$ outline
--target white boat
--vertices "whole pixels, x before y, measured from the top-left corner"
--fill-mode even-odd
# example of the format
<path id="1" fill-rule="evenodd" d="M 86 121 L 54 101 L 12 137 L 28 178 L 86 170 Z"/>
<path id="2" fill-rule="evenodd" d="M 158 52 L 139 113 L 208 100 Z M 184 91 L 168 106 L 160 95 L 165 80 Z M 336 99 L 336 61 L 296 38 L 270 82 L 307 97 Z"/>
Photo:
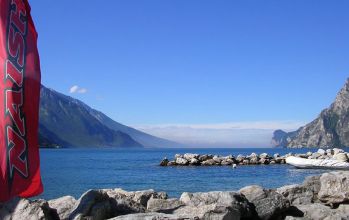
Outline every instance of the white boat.
<path id="1" fill-rule="evenodd" d="M 286 163 L 300 169 L 348 169 L 349 171 L 349 163 L 347 162 L 343 162 L 333 159 L 308 159 L 292 156 L 290 156 L 286 158 Z"/>

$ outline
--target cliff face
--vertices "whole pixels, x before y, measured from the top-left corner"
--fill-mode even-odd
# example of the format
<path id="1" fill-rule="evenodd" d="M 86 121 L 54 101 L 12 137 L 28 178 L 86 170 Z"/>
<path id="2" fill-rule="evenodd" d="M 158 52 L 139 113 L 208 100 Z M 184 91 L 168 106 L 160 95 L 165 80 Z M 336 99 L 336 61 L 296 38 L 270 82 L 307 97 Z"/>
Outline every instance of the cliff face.
<path id="1" fill-rule="evenodd" d="M 113 120 L 103 113 L 92 108 L 78 100 L 60 93 L 51 89 L 41 86 L 40 102 L 39 139 L 41 147 L 54 147 L 58 146 L 69 147 L 107 147 L 105 146 L 117 147 L 180 147 L 180 144 L 164 139 L 156 137 L 119 123 Z"/>
<path id="2" fill-rule="evenodd" d="M 290 140 L 291 137 L 293 137 L 298 134 L 297 131 L 291 132 L 289 132 L 289 133 L 282 130 L 275 130 L 273 134 L 272 142 L 271 142 L 273 146 L 278 147 L 282 147 L 287 146 L 288 140 Z"/>
<path id="3" fill-rule="evenodd" d="M 340 147 L 349 146 L 349 78 L 343 88 L 342 88 L 338 94 L 334 102 L 330 107 L 322 111 L 318 117 L 314 120 L 305 126 L 300 128 L 296 131 L 287 133 L 285 132 L 283 133 L 279 130 L 274 132 L 274 136 L 272 142 L 274 146 L 283 147 L 327 147 L 325 146 L 334 147 Z"/>
<path id="4" fill-rule="evenodd" d="M 57 146 L 70 147 L 144 147 L 127 134 L 118 130 L 114 130 L 109 128 L 98 120 L 89 112 L 90 108 L 80 101 L 59 93 L 51 89 L 48 89 L 43 86 L 41 87 L 40 104 L 39 137 L 39 144 L 43 147 L 53 147 Z"/>

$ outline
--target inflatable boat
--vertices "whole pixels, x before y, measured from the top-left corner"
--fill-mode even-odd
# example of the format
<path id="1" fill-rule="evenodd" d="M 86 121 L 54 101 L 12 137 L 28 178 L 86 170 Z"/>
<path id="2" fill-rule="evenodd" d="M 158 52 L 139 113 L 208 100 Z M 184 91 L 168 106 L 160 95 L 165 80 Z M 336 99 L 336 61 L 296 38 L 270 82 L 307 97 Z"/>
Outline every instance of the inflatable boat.
<path id="1" fill-rule="evenodd" d="M 349 163 L 347 162 L 342 162 L 337 160 L 331 159 L 308 159 L 292 156 L 290 156 L 286 158 L 286 163 L 300 169 L 334 169 L 349 170 Z"/>

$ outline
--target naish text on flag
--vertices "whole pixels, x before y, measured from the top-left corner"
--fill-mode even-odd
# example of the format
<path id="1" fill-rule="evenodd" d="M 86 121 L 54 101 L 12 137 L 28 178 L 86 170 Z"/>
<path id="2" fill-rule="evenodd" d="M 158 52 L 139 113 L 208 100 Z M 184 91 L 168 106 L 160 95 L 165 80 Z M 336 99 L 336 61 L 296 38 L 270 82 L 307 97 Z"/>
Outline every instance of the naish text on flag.
<path id="1" fill-rule="evenodd" d="M 25 179 L 28 175 L 28 164 L 26 152 L 27 145 L 25 136 L 26 134 L 26 125 L 22 107 L 23 103 L 23 92 L 24 70 L 26 45 L 27 19 L 25 6 L 21 0 L 13 0 L 11 7 L 11 11 L 8 24 L 7 33 L 7 51 L 8 55 L 5 68 L 5 115 L 11 122 L 5 124 L 6 138 L 8 151 L 9 175 L 11 179 L 15 170 L 19 172 Z"/>

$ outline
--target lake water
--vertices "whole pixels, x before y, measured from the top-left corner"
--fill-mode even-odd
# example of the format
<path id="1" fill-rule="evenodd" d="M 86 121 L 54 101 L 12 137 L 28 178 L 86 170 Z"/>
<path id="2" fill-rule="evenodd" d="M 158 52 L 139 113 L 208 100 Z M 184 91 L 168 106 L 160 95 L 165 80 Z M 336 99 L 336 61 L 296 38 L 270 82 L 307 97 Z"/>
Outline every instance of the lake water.
<path id="1" fill-rule="evenodd" d="M 309 149 L 273 149 L 269 148 L 265 149 L 258 148 L 240 149 L 130 149 L 105 149 L 41 149 L 41 170 L 45 190 L 44 194 L 39 196 L 40 198 L 51 199 L 66 195 L 72 195 L 77 198 L 84 192 L 89 189 L 112 188 L 122 188 L 128 191 L 150 189 L 167 192 L 172 197 L 179 197 L 182 192 L 200 192 L 220 190 L 237 190 L 245 186 L 255 184 L 268 188 L 273 188 L 288 184 L 301 183 L 307 175 L 316 175 L 327 171 L 325 170 L 302 170 L 296 169 L 288 165 L 273 165 L 239 166 L 236 170 L 229 167 L 222 166 L 218 167 L 160 167 L 158 164 L 164 157 L 173 158 L 176 153 L 190 153 L 227 155 L 232 154 L 236 156 L 239 154 L 249 155 L 253 152 L 257 153 L 261 153 L 265 152 L 272 156 L 275 153 L 285 154 L 289 152 L 297 153 L 301 153 L 309 151 Z"/>

